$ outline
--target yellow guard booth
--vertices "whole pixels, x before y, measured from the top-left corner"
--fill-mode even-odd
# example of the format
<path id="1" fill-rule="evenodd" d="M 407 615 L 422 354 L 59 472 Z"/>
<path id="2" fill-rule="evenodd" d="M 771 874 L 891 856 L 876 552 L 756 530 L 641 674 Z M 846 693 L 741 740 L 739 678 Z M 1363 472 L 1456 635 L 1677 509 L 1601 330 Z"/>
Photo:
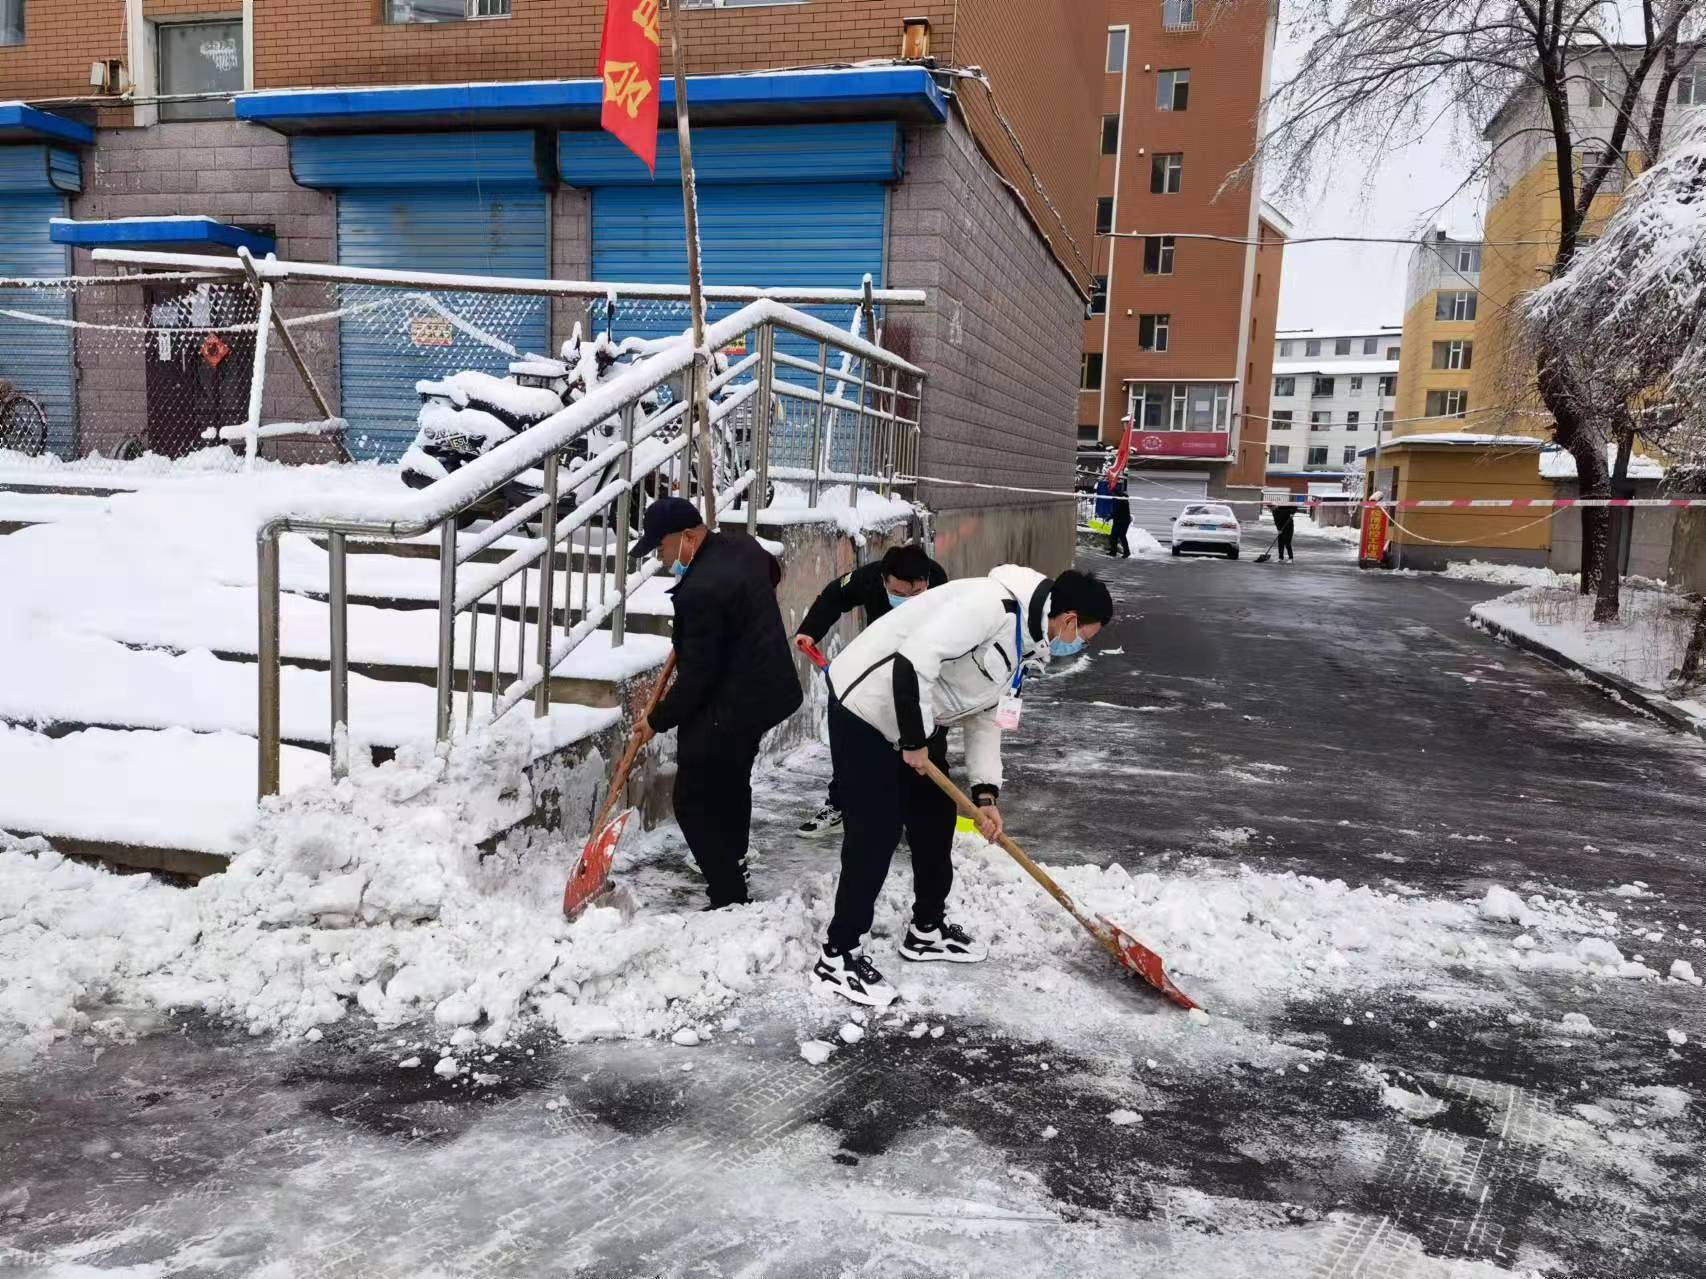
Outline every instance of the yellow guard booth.
<path id="1" fill-rule="evenodd" d="M 1540 476 L 1539 457 L 1544 441 L 1529 436 L 1494 436 L 1464 433 L 1406 435 L 1363 453 L 1371 489 L 1397 501 L 1464 499 L 1551 499 L 1555 486 Z M 1551 523 L 1545 508 L 1455 508 L 1394 511 L 1391 533 L 1391 567 L 1439 571 L 1451 562 L 1475 560 L 1526 565 L 1546 565 L 1551 541 Z"/>

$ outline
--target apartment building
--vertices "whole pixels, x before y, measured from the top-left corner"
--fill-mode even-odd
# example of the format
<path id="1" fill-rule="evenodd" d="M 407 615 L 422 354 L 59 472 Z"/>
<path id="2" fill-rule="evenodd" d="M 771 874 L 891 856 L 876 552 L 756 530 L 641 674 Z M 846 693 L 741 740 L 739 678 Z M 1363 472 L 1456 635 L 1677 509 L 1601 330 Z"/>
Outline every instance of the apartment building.
<path id="1" fill-rule="evenodd" d="M 1221 189 L 1254 148 L 1260 104 L 1269 79 L 1277 11 L 1259 3 L 1218 11 L 1211 23 L 1203 0 L 1109 0 L 1102 115 L 1093 132 L 1100 143 L 1101 163 L 1095 203 L 1097 285 L 1085 326 L 1078 423 L 1080 444 L 1092 449 L 1118 443 L 1128 414 L 1135 420 L 1133 473 L 1164 476 L 1168 493 L 1259 499 L 1265 463 L 1267 405 L 1286 219 L 1259 199 L 1260 182 Z"/>
<path id="2" fill-rule="evenodd" d="M 603 0 L 0 0 L 0 279 L 94 270 L 87 247 L 113 240 L 216 253 L 238 242 L 288 258 L 386 268 L 680 284 L 686 274 L 666 26 L 659 160 L 655 178 L 598 127 L 603 88 L 595 74 Z M 1082 323 L 1094 269 L 1095 139 L 1062 146 L 1058 121 L 1095 119 L 1101 106 L 1107 25 L 1100 3 L 1065 0 L 686 0 L 662 21 L 679 20 L 687 37 L 705 273 L 709 284 L 858 287 L 862 279 L 928 290 L 928 307 L 886 317 L 885 340 L 929 371 L 928 428 L 919 470 L 930 477 L 1036 489 L 1065 488 L 1072 475 Z M 52 449 L 67 456 L 109 447 L 166 407 L 152 404 L 142 372 L 82 358 L 73 332 L 23 344 L 0 316 L 0 369 L 49 405 Z M 938 512 L 938 549 L 958 572 L 1012 557 L 1060 567 L 1072 554 L 1072 519 L 1062 506 L 1015 493 L 926 484 L 922 495 Z M 316 375 L 334 393 L 359 455 L 395 458 L 413 430 L 415 372 L 407 357 L 367 349 L 357 325 L 337 325 L 307 353 Z M 517 345 L 549 351 L 567 335 L 568 315 L 541 306 Z M 43 294 L 19 304 L 80 314 L 85 298 Z M 665 322 L 633 311 L 627 332 Z"/>
<path id="3" fill-rule="evenodd" d="M 1344 473 L 1360 468 L 1359 453 L 1391 431 L 1401 368 L 1402 331 L 1397 325 L 1345 330 L 1281 330 L 1275 345 L 1266 473 L 1268 487 L 1303 494 L 1336 491 Z"/>
<path id="4" fill-rule="evenodd" d="M 1440 229 L 1413 250 L 1408 267 L 1395 431 L 1399 435 L 1435 431 L 1455 428 L 1486 415 L 1484 403 L 1471 415 L 1471 379 L 1474 365 L 1476 328 L 1481 311 L 1480 274 L 1483 247 L 1480 241 L 1453 239 Z"/>

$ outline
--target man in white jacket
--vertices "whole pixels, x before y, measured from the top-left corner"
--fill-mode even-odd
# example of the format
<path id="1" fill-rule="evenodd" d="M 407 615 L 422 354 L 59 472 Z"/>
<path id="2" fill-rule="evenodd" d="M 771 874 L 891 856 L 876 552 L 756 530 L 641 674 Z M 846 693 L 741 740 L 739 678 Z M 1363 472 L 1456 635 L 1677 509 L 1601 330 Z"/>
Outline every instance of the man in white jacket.
<path id="1" fill-rule="evenodd" d="M 963 727 L 971 796 L 980 808 L 979 829 L 992 841 L 1004 828 L 997 802 L 1002 779 L 1001 732 L 1017 723 L 1025 659 L 1031 655 L 1071 656 L 1112 620 L 1112 597 L 1094 575 L 1070 571 L 1053 580 L 1022 566 L 1006 565 L 987 576 L 939 586 L 875 622 L 843 650 L 829 668 L 831 757 L 844 811 L 842 865 L 833 920 L 812 974 L 816 982 L 857 1003 L 881 1007 L 896 999 L 896 992 L 859 948 L 903 830 L 911 849 L 915 887 L 913 917 L 899 952 L 913 961 L 977 962 L 986 953 L 965 931 L 944 917 L 953 877 L 951 855 L 956 815 L 954 803 L 923 773 L 927 759 L 946 771 L 946 728 Z"/>

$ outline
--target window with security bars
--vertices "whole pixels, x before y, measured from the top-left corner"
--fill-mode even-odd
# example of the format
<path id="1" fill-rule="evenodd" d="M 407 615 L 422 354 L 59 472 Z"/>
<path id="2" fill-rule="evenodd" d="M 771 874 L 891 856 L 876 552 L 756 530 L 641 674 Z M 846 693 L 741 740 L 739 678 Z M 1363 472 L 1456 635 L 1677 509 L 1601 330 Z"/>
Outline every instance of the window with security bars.
<path id="1" fill-rule="evenodd" d="M 1163 29 L 1169 31 L 1194 31 L 1198 27 L 1196 0 L 1163 0 L 1162 9 L 1162 21 Z"/>
<path id="2" fill-rule="evenodd" d="M 511 0 L 385 0 L 385 21 L 390 24 L 430 24 L 480 19 L 509 17 L 511 13 Z"/>
<path id="3" fill-rule="evenodd" d="M 0 47 L 23 44 L 25 39 L 25 0 L 0 0 Z"/>

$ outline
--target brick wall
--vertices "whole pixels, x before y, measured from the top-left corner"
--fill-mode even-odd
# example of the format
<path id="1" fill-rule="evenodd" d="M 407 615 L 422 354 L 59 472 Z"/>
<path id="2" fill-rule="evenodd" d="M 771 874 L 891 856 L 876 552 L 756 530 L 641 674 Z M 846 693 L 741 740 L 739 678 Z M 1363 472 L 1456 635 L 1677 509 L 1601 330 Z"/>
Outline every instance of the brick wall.
<path id="1" fill-rule="evenodd" d="M 1278 304 L 1284 248 L 1284 235 L 1264 220 L 1258 230 L 1263 246 L 1258 250 L 1251 312 L 1248 321 L 1250 338 L 1245 372 L 1246 386 L 1236 459 L 1227 473 L 1227 485 L 1259 488 L 1264 485 L 1273 381 Z"/>
<path id="2" fill-rule="evenodd" d="M 890 319 L 884 342 L 931 373 L 925 391 L 926 428 L 920 472 L 949 479 L 1060 490 L 1071 488 L 1082 305 L 1075 289 L 1039 238 L 1022 205 L 984 161 L 968 130 L 953 119 L 945 128 L 908 130 L 905 181 L 895 188 L 891 202 L 889 277 L 892 286 L 927 288 L 930 306 L 921 311 L 897 311 Z M 943 551 L 960 572 L 1020 557 L 1057 569 L 1070 559 L 1074 521 L 1071 501 L 1044 502 L 1019 494 L 926 485 L 922 497 L 954 531 Z M 978 546 L 956 559 L 954 540 Z"/>
<path id="3" fill-rule="evenodd" d="M 305 261 L 332 261 L 335 242 L 334 202 L 329 194 L 298 188 L 290 178 L 285 139 L 267 130 L 233 121 L 164 124 L 142 130 L 102 130 L 97 147 L 85 156 L 84 193 L 72 200 L 72 215 L 80 219 L 200 214 L 235 223 L 274 227 L 281 256 Z M 82 451 L 108 451 L 141 432 L 147 421 L 145 360 L 148 355 L 140 339 L 99 330 L 80 333 L 77 354 Z M 147 322 L 139 286 L 87 287 L 76 294 L 75 318 L 88 323 L 133 327 Z M 269 363 L 265 415 L 268 420 L 307 420 L 319 415 L 283 352 L 275 349 Z M 300 327 L 295 333 L 321 388 L 337 404 L 337 330 L 333 324 Z M 280 291 L 279 307 L 287 316 L 335 307 L 330 289 L 294 284 Z M 87 253 L 78 251 L 74 267 L 80 275 L 98 270 Z"/>
<path id="4" fill-rule="evenodd" d="M 90 64 L 96 60 L 125 59 L 124 0 L 27 0 L 25 42 L 21 45 L 0 47 L 0 100 L 17 99 L 32 100 L 89 95 Z"/>

